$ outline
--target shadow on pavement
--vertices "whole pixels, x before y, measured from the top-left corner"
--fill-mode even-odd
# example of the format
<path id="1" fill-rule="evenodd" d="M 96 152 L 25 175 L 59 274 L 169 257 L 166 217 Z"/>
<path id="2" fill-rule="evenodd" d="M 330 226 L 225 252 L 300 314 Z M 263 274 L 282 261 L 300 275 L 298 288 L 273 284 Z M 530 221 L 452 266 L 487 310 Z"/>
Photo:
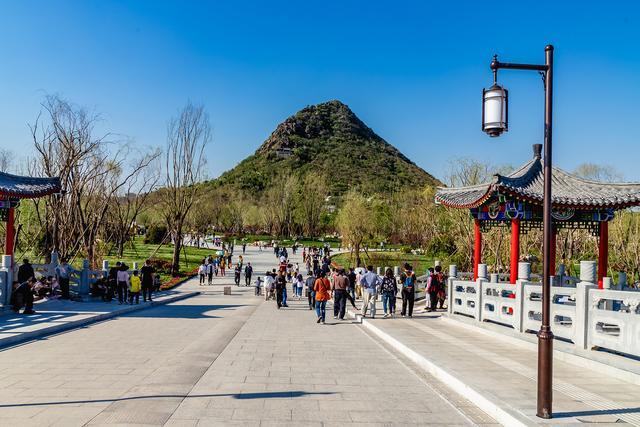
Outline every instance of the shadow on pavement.
<path id="1" fill-rule="evenodd" d="M 244 393 L 205 394 L 197 395 L 169 394 L 164 394 L 141 396 L 136 396 L 108 399 L 84 400 L 57 401 L 47 402 L 36 402 L 12 404 L 0 404 L 0 408 L 25 407 L 55 405 L 63 405 L 103 403 L 108 403 L 126 401 L 131 401 L 149 399 L 158 399 L 175 398 L 182 399 L 203 398 L 226 397 L 231 397 L 242 400 L 280 398 L 296 398 L 308 395 L 325 395 L 336 394 L 333 392 L 316 392 L 294 391 L 286 391 L 282 392 L 266 392 Z"/>
<path id="2" fill-rule="evenodd" d="M 211 313 L 217 310 L 232 310 L 248 306 L 242 304 L 232 305 L 199 305 L 181 304 L 179 305 L 166 305 L 157 307 L 153 310 L 138 311 L 124 314 L 120 317 L 156 318 L 179 318 L 186 319 L 209 318 L 218 318 L 221 316 L 216 316 Z"/>
<path id="3" fill-rule="evenodd" d="M 618 409 L 597 410 L 566 412 L 553 413 L 553 418 L 561 418 L 584 417 L 589 416 L 610 415 L 623 414 L 640 413 L 640 408 L 616 408 Z"/>

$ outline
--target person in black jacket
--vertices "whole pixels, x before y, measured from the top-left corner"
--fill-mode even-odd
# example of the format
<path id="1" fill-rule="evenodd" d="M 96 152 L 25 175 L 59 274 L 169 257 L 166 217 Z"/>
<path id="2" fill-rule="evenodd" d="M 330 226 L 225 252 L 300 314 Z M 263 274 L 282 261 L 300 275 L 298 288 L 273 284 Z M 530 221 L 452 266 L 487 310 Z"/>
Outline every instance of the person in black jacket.
<path id="1" fill-rule="evenodd" d="M 28 259 L 23 259 L 23 264 L 19 266 L 17 278 L 18 283 L 22 284 L 26 282 L 30 279 L 35 277 L 34 270 Z"/>

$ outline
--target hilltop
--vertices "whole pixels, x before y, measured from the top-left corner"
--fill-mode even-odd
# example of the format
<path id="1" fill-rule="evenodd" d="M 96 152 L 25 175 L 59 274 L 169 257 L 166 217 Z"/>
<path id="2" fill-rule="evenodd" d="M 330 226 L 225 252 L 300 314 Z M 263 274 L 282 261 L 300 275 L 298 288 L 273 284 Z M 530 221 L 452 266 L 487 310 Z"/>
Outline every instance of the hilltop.
<path id="1" fill-rule="evenodd" d="M 336 100 L 304 108 L 280 124 L 254 153 L 212 182 L 213 186 L 248 191 L 256 195 L 276 184 L 279 176 L 296 174 L 302 177 L 308 174 L 315 174 L 326 177 L 331 194 L 338 196 L 353 187 L 367 193 L 388 193 L 404 187 L 418 188 L 430 185 L 438 185 L 439 181 L 422 169 L 378 135 L 355 115 L 348 106 Z"/>

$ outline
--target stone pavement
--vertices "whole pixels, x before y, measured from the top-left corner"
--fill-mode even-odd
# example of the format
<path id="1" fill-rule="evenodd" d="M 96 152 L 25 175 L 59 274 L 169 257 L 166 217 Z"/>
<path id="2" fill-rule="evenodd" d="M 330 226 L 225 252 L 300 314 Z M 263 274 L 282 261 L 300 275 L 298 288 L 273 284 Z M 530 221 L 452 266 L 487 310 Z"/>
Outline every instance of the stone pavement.
<path id="1" fill-rule="evenodd" d="M 192 426 L 199 425 L 257 425 L 326 426 L 455 425 L 492 424 L 493 420 L 464 400 L 446 401 L 432 388 L 433 379 L 424 380 L 353 322 L 333 320 L 331 314 L 325 325 L 317 324 L 314 312 L 309 311 L 305 301 L 290 300 L 288 309 L 277 310 L 273 301 L 260 305 L 170 418 L 168 425 Z"/>
<path id="2" fill-rule="evenodd" d="M 360 426 L 444 424 L 462 425 L 489 424 L 494 422 L 472 404 L 447 391 L 445 385 L 416 371 L 410 364 L 368 335 L 359 325 L 346 321 L 319 325 L 303 302 L 292 301 L 290 309 L 276 310 L 274 302 L 253 296 L 253 288 L 232 287 L 232 296 L 223 295 L 222 287 L 233 280 L 229 277 L 216 279 L 214 286 L 199 286 L 194 279 L 183 286 L 184 291 L 200 291 L 199 295 L 176 302 L 126 314 L 109 320 L 0 351 L 0 426 L 51 425 L 342 425 L 346 424 Z M 246 257 L 261 272 L 274 263 L 273 254 L 248 253 Z"/>
<path id="3" fill-rule="evenodd" d="M 415 360 L 422 358 L 423 368 L 441 379 L 449 378 L 448 384 L 452 386 L 459 380 L 465 396 L 478 396 L 472 401 L 485 409 L 493 407 L 504 412 L 505 419 L 526 424 L 546 423 L 555 425 L 560 424 L 595 423 L 599 425 L 626 423 L 640 426 L 640 386 L 615 378 L 596 371 L 558 360 L 554 360 L 554 419 L 545 421 L 536 417 L 536 392 L 537 352 L 528 345 L 520 345 L 511 338 L 503 339 L 484 333 L 480 329 L 451 320 L 442 319 L 439 314 L 414 314 L 412 319 L 405 318 L 387 319 L 365 319 L 363 326 L 396 348 L 401 349 Z M 501 414 L 494 414 L 499 420 Z"/>
<path id="4" fill-rule="evenodd" d="M 0 348 L 6 347 L 41 337 L 61 332 L 131 312 L 175 301 L 193 296 L 198 293 L 179 287 L 154 294 L 154 302 L 148 303 L 141 302 L 137 305 L 119 305 L 116 300 L 106 303 L 99 300 L 83 301 L 84 302 L 56 299 L 39 301 L 33 306 L 37 314 L 31 315 L 16 314 L 9 309 L 0 315 Z"/>

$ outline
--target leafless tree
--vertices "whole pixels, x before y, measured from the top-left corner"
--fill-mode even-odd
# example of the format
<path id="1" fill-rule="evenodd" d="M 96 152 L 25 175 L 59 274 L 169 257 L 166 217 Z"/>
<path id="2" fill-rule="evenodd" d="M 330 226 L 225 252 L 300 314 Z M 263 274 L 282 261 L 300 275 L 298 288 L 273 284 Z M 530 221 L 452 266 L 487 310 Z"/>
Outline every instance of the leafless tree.
<path id="1" fill-rule="evenodd" d="M 147 205 L 148 198 L 156 187 L 160 177 L 157 161 L 161 155 L 161 150 L 155 150 L 148 153 L 141 153 L 127 164 L 127 170 L 114 177 L 110 185 L 118 186 L 124 174 L 128 174 L 124 178 L 125 185 L 120 186 L 120 190 L 115 192 L 109 213 L 108 230 L 105 230 L 105 235 L 111 235 L 119 257 L 123 257 L 124 247 L 130 238 L 137 221 L 138 216 Z"/>
<path id="2" fill-rule="evenodd" d="M 74 105 L 58 96 L 46 96 L 40 113 L 30 128 L 37 155 L 30 163 L 31 173 L 37 176 L 60 177 L 64 193 L 50 196 L 34 201 L 36 222 L 40 225 L 44 251 L 57 250 L 62 257 L 72 257 L 81 252 L 95 265 L 98 257 L 97 251 L 99 239 L 106 215 L 116 196 L 136 174 L 136 168 L 128 169 L 125 162 L 131 150 L 130 145 L 117 142 L 112 134 L 95 135 L 95 126 L 101 119 L 99 115 Z"/>
<path id="3" fill-rule="evenodd" d="M 208 116 L 203 106 L 198 106 L 188 103 L 181 111 L 179 117 L 173 119 L 169 122 L 167 134 L 167 148 L 165 160 L 165 187 L 161 193 L 162 211 L 172 238 L 174 242 L 172 273 L 177 275 L 179 268 L 179 257 L 183 245 L 185 221 L 195 201 L 200 188 L 197 184 L 204 178 L 206 158 L 203 153 L 211 138 L 211 129 Z"/>

